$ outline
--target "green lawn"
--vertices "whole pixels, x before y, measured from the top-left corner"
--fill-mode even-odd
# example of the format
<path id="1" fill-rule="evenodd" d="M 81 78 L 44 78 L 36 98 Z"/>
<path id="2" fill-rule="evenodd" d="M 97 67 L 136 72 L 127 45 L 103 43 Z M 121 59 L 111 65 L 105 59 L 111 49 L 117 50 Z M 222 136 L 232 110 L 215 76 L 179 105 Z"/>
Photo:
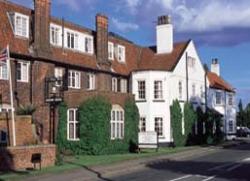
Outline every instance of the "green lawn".
<path id="1" fill-rule="evenodd" d="M 123 154 L 106 155 L 96 156 L 90 156 L 86 155 L 80 156 L 68 156 L 64 157 L 64 164 L 60 166 L 56 166 L 42 169 L 41 171 L 24 171 L 5 173 L 0 173 L 0 181 L 5 180 L 14 180 L 23 179 L 28 176 L 33 176 L 43 174 L 50 174 L 64 172 L 70 171 L 70 170 L 79 168 L 84 167 L 99 165 L 103 165 L 108 164 L 121 162 L 122 161 L 131 160 L 149 157 L 161 155 L 174 153 L 184 151 L 188 149 L 190 149 L 190 147 L 180 147 L 176 148 L 160 148 L 157 153 L 155 150 L 144 150 L 139 154 L 131 154 L 133 153 Z"/>

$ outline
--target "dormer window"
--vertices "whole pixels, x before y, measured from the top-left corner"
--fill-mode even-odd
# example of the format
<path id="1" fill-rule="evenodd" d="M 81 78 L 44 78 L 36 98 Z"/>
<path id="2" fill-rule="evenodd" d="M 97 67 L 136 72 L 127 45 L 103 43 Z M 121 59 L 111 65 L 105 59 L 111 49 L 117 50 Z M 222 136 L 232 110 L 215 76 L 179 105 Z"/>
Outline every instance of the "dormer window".
<path id="1" fill-rule="evenodd" d="M 112 42 L 108 42 L 108 56 L 109 60 L 114 60 L 114 44 Z"/>
<path id="2" fill-rule="evenodd" d="M 13 30 L 15 35 L 18 36 L 22 37 L 29 38 L 29 16 L 22 14 L 18 13 L 14 12 L 16 13 L 10 13 L 9 15 L 11 22 Z"/>
<path id="3" fill-rule="evenodd" d="M 78 47 L 78 34 L 69 32 L 67 32 L 67 48 L 74 49 L 76 49 L 77 51 Z"/>
<path id="4" fill-rule="evenodd" d="M 88 53 L 93 53 L 93 38 L 88 36 L 86 37 L 85 38 L 85 52 Z"/>
<path id="5" fill-rule="evenodd" d="M 121 45 L 118 45 L 117 49 L 118 47 L 118 57 L 117 57 L 119 62 L 125 62 L 125 47 Z"/>
<path id="6" fill-rule="evenodd" d="M 60 32 L 61 34 L 61 27 L 53 24 L 51 24 L 50 27 L 50 43 L 53 45 L 60 46 L 61 44 L 61 37 Z"/>

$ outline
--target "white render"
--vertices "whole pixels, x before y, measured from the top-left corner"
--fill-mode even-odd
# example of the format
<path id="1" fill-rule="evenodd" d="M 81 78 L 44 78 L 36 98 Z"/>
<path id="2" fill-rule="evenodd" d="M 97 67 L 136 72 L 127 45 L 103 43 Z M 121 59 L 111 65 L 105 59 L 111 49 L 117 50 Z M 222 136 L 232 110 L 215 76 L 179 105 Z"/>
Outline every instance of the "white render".
<path id="1" fill-rule="evenodd" d="M 223 115 L 223 119 L 222 130 L 226 135 L 226 139 L 228 139 L 230 140 L 235 138 L 236 136 L 236 108 L 235 93 L 229 92 L 228 91 L 211 88 L 209 88 L 208 91 L 208 100 L 207 98 L 208 103 L 207 103 L 209 108 L 212 108 L 217 111 L 221 114 Z M 221 92 L 222 96 L 222 103 L 220 104 L 216 104 L 216 92 Z M 234 104 L 230 105 L 229 103 L 229 95 L 231 95 L 233 99 L 232 103 Z M 232 126 L 232 130 L 230 130 L 230 122 L 231 120 L 233 124 Z"/>
<path id="2" fill-rule="evenodd" d="M 220 64 L 217 62 L 212 62 L 211 67 L 211 72 L 212 72 L 218 75 L 219 77 L 220 75 Z"/>
<path id="3" fill-rule="evenodd" d="M 167 53 L 171 53 L 173 49 L 173 25 L 171 24 L 165 24 L 161 25 L 158 25 L 156 28 L 156 34 L 157 48 L 157 52 L 158 54 Z"/>
<path id="4" fill-rule="evenodd" d="M 188 75 L 189 79 L 188 88 L 189 91 L 188 98 L 196 106 L 200 106 L 204 105 L 205 99 L 201 97 L 200 88 L 201 86 L 205 91 L 205 72 L 203 68 L 202 64 L 196 51 L 193 41 L 190 41 L 185 51 L 173 71 L 162 71 L 158 70 L 154 71 L 150 70 L 142 71 L 137 71 L 132 73 L 132 91 L 135 96 L 136 103 L 138 107 L 139 111 L 141 117 L 146 117 L 146 131 L 155 131 L 154 118 L 159 116 L 163 118 L 163 136 L 159 138 L 159 143 L 168 143 L 172 141 L 171 131 L 170 110 L 173 100 L 178 99 L 180 102 L 183 110 L 184 102 L 187 101 L 186 66 L 187 58 L 191 57 L 195 59 L 195 67 L 188 67 Z M 154 101 L 154 81 L 161 80 L 163 81 L 163 101 Z M 146 80 L 146 98 L 144 101 L 138 100 L 138 87 L 137 82 L 141 80 Z M 178 84 L 180 80 L 182 83 L 182 92 L 183 96 L 182 99 L 179 99 Z M 196 86 L 196 93 L 193 97 L 191 89 L 194 83 Z"/>

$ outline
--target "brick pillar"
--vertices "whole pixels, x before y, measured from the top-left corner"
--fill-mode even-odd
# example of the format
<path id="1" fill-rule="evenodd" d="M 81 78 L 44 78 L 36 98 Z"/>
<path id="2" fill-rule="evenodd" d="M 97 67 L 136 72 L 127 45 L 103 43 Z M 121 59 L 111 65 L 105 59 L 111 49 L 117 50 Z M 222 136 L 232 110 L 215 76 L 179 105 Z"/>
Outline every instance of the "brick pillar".
<path id="1" fill-rule="evenodd" d="M 96 17 L 96 38 L 97 56 L 97 62 L 100 67 L 104 70 L 110 70 L 111 63 L 108 59 L 108 19 L 106 16 L 101 14 L 97 14 Z"/>
<path id="2" fill-rule="evenodd" d="M 34 10 L 35 14 L 34 23 L 35 28 L 34 35 L 34 44 L 35 52 L 37 55 L 38 56 L 45 56 L 45 57 L 49 56 L 50 50 L 50 34 L 49 30 L 50 24 L 50 18 L 51 4 L 50 0 L 34 0 Z"/>

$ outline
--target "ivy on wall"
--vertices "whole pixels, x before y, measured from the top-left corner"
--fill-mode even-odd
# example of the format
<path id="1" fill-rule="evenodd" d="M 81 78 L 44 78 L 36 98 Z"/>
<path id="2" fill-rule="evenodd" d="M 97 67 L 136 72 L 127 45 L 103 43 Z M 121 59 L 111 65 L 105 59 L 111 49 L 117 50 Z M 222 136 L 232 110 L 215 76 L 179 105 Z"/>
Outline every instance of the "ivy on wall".
<path id="1" fill-rule="evenodd" d="M 57 136 L 56 141 L 57 146 L 60 153 L 65 153 L 69 152 L 75 154 L 81 154 L 96 155 L 116 153 L 123 153 L 133 151 L 137 148 L 138 134 L 138 129 L 139 115 L 137 107 L 135 103 L 132 99 L 128 99 L 125 104 L 124 108 L 125 116 L 125 126 L 124 130 L 125 134 L 123 139 L 111 140 L 110 131 L 111 105 L 108 100 L 101 96 L 97 96 L 88 99 L 81 104 L 79 108 L 80 137 L 80 141 L 71 141 L 67 140 L 67 112 L 68 108 L 66 104 L 62 103 L 59 107 L 59 119 Z"/>

